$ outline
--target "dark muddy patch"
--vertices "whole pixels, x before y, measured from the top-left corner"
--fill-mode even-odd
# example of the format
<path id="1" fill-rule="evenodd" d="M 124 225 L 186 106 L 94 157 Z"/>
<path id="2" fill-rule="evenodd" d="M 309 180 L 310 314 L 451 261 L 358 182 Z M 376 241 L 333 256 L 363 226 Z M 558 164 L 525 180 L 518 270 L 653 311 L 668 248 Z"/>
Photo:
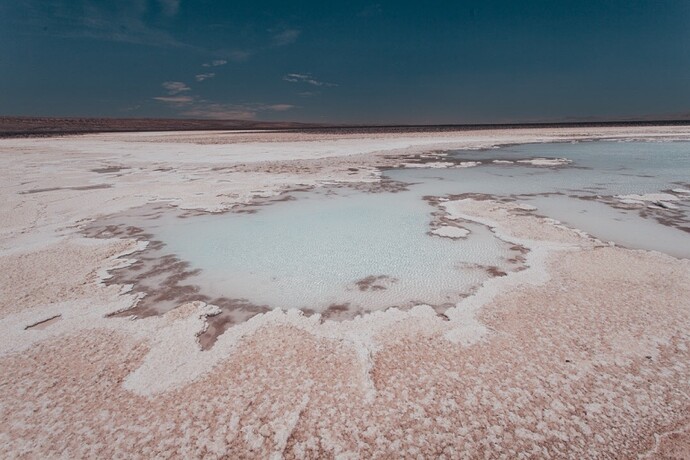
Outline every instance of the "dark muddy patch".
<path id="1" fill-rule="evenodd" d="M 362 292 L 373 291 L 380 291 L 388 289 L 391 285 L 397 283 L 399 280 L 396 278 L 385 275 L 371 275 L 355 282 L 355 286 Z"/>

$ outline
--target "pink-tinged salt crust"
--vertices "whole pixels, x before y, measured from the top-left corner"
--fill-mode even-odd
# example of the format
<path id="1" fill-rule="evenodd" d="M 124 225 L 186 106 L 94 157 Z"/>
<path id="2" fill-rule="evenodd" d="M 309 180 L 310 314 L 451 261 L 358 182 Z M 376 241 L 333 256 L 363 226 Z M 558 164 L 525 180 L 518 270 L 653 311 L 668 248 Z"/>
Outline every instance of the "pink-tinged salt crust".
<path id="1" fill-rule="evenodd" d="M 0 267 L 0 458 L 166 457 L 185 458 L 373 458 L 423 457 L 446 458 L 689 458 L 690 442 L 690 261 L 657 253 L 609 246 L 579 231 L 535 215 L 531 206 L 485 199 L 451 199 L 440 204 L 450 220 L 477 222 L 490 227 L 501 239 L 526 248 L 526 269 L 493 278 L 441 317 L 429 306 L 373 313 L 348 322 L 325 321 L 293 311 L 261 314 L 224 332 L 210 350 L 201 351 L 197 337 L 206 327 L 205 317 L 218 309 L 200 302 L 184 304 L 166 314 L 137 320 L 108 314 L 128 309 L 138 301 L 130 286 L 105 285 L 108 270 L 133 262 L 143 243 L 128 239 L 85 239 L 78 227 L 98 217 L 153 202 L 167 202 L 183 208 L 218 211 L 293 188 L 343 182 L 378 182 L 378 167 L 405 164 L 405 156 L 443 149 L 488 147 L 504 143 L 562 141 L 589 138 L 690 139 L 686 128 L 650 127 L 487 131 L 432 134 L 326 136 L 289 133 L 198 133 L 116 134 L 0 141 Z"/>

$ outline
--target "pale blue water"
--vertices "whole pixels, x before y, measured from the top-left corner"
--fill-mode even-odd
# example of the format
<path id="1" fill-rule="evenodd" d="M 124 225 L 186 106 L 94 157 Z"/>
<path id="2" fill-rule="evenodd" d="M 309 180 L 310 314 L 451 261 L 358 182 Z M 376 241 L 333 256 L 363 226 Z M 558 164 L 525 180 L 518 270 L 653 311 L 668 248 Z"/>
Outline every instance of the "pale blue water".
<path id="1" fill-rule="evenodd" d="M 299 193 L 297 201 L 281 202 L 261 209 L 259 213 L 214 215 L 174 221 L 173 225 L 163 225 L 156 234 L 179 256 L 205 271 L 199 278 L 204 292 L 247 299 L 253 303 L 288 308 L 306 308 L 321 310 L 332 304 L 350 303 L 352 308 L 367 311 L 394 305 L 404 306 L 424 302 L 439 304 L 457 301 L 459 294 L 468 292 L 488 277 L 486 271 L 475 265 L 509 268 L 506 259 L 515 255 L 485 227 L 470 224 L 471 237 L 461 241 L 427 235 L 432 207 L 412 192 L 371 194 L 348 191 L 335 196 L 317 193 Z M 370 276 L 385 276 L 397 279 L 381 290 L 361 291 L 355 282 Z"/>
<path id="2" fill-rule="evenodd" d="M 599 237 L 629 247 L 663 251 L 678 257 L 690 257 L 690 233 L 662 224 L 652 217 L 642 218 L 637 210 L 619 210 L 601 202 L 579 199 L 583 197 L 651 193 L 684 186 L 690 181 L 690 143 L 586 142 L 574 144 L 543 144 L 515 146 L 485 151 L 460 151 L 452 155 L 469 160 L 495 159 L 568 158 L 574 162 L 563 168 L 545 168 L 523 165 L 489 164 L 467 169 L 398 169 L 385 172 L 393 180 L 415 183 L 405 192 L 371 194 L 347 190 L 331 195 L 319 191 L 294 194 L 298 200 L 277 203 L 261 208 L 257 214 L 227 214 L 165 220 L 156 224 L 155 233 L 171 251 L 203 272 L 189 281 L 199 285 L 206 295 L 246 299 L 253 303 L 278 308 L 305 308 L 321 311 L 333 304 L 349 304 L 352 310 L 365 311 L 419 303 L 442 304 L 456 301 L 488 279 L 487 266 L 508 270 L 516 268 L 507 260 L 515 255 L 508 244 L 496 238 L 487 228 L 477 225 L 464 225 L 472 232 L 467 239 L 453 240 L 428 235 L 432 207 L 421 198 L 426 195 L 440 196 L 472 192 L 513 197 L 538 207 L 538 213 L 566 222 Z M 366 277 L 381 275 L 396 279 L 380 290 L 360 290 L 356 282 Z M 688 218 L 688 200 L 679 202 L 675 218 Z M 531 196 L 545 193 L 564 193 L 551 196 Z"/>
<path id="3" fill-rule="evenodd" d="M 568 143 L 530 144 L 476 152 L 459 150 L 452 156 L 476 161 L 490 159 L 514 160 L 533 158 L 566 158 L 574 162 L 565 167 L 553 168 L 537 167 L 518 164 L 489 164 L 467 169 L 406 169 L 390 171 L 387 175 L 396 180 L 422 183 L 415 187 L 423 194 L 437 194 L 482 193 L 503 196 L 511 196 L 537 207 L 539 213 L 571 225 L 606 241 L 611 241 L 627 247 L 662 251 L 678 257 L 690 258 L 690 233 L 668 226 L 662 225 L 653 218 L 641 218 L 638 210 L 620 210 L 596 201 L 578 199 L 573 197 L 611 197 L 619 195 L 657 193 L 676 188 L 690 188 L 690 142 L 581 142 Z M 685 200 L 671 202 L 678 206 L 677 215 L 686 221 L 683 226 L 690 231 L 690 200 Z M 531 195 L 556 193 L 565 195 L 537 196 Z M 661 216 L 672 214 L 662 211 Z"/>

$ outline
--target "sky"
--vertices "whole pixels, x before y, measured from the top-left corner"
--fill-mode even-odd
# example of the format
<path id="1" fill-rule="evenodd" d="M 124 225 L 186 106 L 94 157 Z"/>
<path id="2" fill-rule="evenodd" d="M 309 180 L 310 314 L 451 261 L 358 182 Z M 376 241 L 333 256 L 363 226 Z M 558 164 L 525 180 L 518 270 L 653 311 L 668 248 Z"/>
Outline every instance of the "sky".
<path id="1" fill-rule="evenodd" d="M 0 115 L 45 116 L 207 118 L 272 120 L 332 123 L 397 124 L 516 123 L 520 122 L 625 119 L 690 118 L 690 0 L 586 0 L 368 1 L 99 0 L 0 0 Z"/>

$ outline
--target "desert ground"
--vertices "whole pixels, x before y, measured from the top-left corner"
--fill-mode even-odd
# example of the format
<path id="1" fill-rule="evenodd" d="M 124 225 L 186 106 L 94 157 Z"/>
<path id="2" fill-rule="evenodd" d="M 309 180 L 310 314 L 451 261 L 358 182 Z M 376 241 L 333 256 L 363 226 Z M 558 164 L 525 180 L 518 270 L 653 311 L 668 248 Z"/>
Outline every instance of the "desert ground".
<path id="1" fill-rule="evenodd" d="M 690 260 L 612 245 L 531 212 L 519 203 L 464 197 L 442 203 L 448 219 L 464 219 L 485 225 L 506 241 L 524 248 L 525 269 L 490 278 L 474 293 L 440 315 L 429 305 L 379 311 L 340 322 L 296 310 L 263 312 L 222 332 L 211 347 L 203 350 L 199 340 L 219 306 L 192 298 L 164 314 L 135 319 L 125 313 L 143 300 L 134 285 L 111 282 L 113 270 L 134 263 L 147 241 L 125 235 L 92 239 L 83 230 L 102 217 L 153 204 L 191 213 L 223 212 L 279 198 L 288 191 L 336 184 L 381 187 L 381 169 L 419 160 L 421 154 L 452 149 L 476 149 L 511 144 L 601 139 L 690 140 L 688 126 L 636 126 L 375 133 L 223 131 L 95 134 L 0 140 L 0 457 L 5 458 L 548 458 L 690 458 Z"/>

